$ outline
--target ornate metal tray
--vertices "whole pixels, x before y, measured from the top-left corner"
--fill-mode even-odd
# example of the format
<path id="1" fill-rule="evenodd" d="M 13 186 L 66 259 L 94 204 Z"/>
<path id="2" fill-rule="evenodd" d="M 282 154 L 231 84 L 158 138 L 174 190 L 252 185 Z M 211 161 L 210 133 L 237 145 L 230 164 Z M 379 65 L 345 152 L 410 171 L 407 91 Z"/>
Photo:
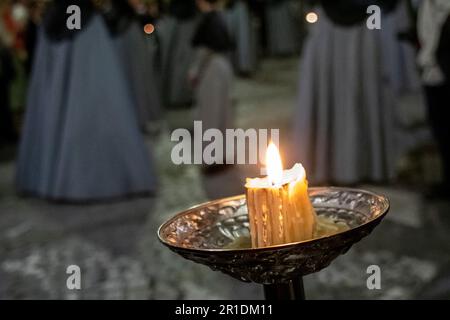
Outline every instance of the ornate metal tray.
<path id="1" fill-rule="evenodd" d="M 245 195 L 242 195 L 208 202 L 191 208 L 183 212 L 179 213 L 161 226 L 158 231 L 158 236 L 161 242 L 172 250 L 185 258 L 208 266 L 212 269 L 221 271 L 239 280 L 264 284 L 272 284 L 285 283 L 305 275 L 316 272 L 328 266 L 335 258 L 349 250 L 351 246 L 372 232 L 387 213 L 389 208 L 389 203 L 386 197 L 367 191 L 355 189 L 327 187 L 328 188 L 310 188 L 309 193 L 313 205 L 318 216 L 323 215 L 336 221 L 346 223 L 349 229 L 339 233 L 306 241 L 262 248 L 234 248 L 230 245 L 250 237 Z"/>

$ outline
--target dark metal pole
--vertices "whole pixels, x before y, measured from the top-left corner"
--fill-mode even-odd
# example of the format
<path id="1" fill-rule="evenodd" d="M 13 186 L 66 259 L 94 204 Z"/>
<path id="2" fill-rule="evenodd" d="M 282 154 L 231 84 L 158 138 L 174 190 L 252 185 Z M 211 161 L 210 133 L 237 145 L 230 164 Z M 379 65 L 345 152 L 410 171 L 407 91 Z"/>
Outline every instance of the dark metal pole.
<path id="1" fill-rule="evenodd" d="M 291 281 L 287 283 L 264 285 L 264 291 L 265 299 L 273 301 L 288 300 L 305 300 L 305 295 L 303 283 L 303 279 L 301 277 Z"/>

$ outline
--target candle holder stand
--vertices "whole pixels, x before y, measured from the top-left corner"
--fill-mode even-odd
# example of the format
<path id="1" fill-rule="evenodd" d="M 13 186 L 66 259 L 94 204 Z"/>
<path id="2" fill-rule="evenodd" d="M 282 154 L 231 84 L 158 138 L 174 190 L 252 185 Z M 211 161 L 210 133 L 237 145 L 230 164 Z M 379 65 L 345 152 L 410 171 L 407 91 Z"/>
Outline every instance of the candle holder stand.
<path id="1" fill-rule="evenodd" d="M 344 188 L 326 187 L 322 188 L 309 188 L 309 196 L 318 216 L 324 216 L 338 222 L 345 223 L 350 229 L 331 235 L 299 242 L 260 248 L 245 247 L 244 242 L 251 243 L 245 195 L 211 201 L 191 208 L 178 214 L 163 224 L 158 231 L 159 240 L 171 250 L 185 258 L 207 266 L 216 271 L 220 271 L 238 280 L 257 283 L 264 286 L 265 299 L 270 300 L 303 300 L 305 296 L 302 277 L 326 268 L 336 258 L 349 250 L 351 246 L 370 234 L 389 211 L 389 203 L 386 197 L 364 190 Z"/>

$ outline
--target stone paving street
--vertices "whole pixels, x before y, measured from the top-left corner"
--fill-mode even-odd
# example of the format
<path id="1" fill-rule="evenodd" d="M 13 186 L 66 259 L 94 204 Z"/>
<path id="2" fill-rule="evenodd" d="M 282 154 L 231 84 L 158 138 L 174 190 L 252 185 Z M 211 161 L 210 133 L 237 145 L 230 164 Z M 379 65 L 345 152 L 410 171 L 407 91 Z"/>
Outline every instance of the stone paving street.
<path id="1" fill-rule="evenodd" d="M 195 166 L 174 166 L 170 160 L 170 130 L 177 126 L 189 126 L 187 111 L 173 111 L 168 114 L 168 124 L 157 137 L 149 138 L 159 166 L 159 193 L 153 198 L 136 198 L 113 202 L 87 205 L 57 204 L 35 199 L 24 199 L 17 196 L 14 190 L 15 164 L 11 157 L 2 157 L 0 164 L 0 299 L 263 299 L 261 286 L 242 283 L 176 256 L 159 243 L 156 236 L 157 227 L 171 215 L 192 205 L 209 199 L 243 193 L 244 177 L 256 175 L 256 167 L 241 166 L 206 176 Z M 379 299 L 450 298 L 450 204 L 444 201 L 428 202 L 423 200 L 417 182 L 406 189 L 400 185 L 382 186 L 363 185 L 364 188 L 386 194 L 390 198 L 392 207 L 388 216 L 372 235 L 353 247 L 348 253 L 338 258 L 326 269 L 305 279 L 306 296 L 310 299 Z M 281 145 L 288 145 L 287 134 L 295 100 L 298 68 L 298 59 L 266 60 L 260 72 L 253 79 L 240 79 L 236 86 L 236 114 L 239 127 L 281 128 Z M 73 264 L 79 265 L 82 273 L 82 289 L 71 291 L 66 288 L 66 267 Z M 381 290 L 369 290 L 366 285 L 367 267 L 374 264 L 381 267 Z"/>

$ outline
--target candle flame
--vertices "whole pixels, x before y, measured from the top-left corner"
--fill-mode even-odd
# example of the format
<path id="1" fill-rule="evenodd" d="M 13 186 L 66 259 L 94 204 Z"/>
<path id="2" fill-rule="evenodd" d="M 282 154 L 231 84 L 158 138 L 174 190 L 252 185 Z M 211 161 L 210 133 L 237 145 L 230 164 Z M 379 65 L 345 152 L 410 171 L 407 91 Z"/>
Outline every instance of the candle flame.
<path id="1" fill-rule="evenodd" d="M 269 182 L 273 185 L 280 185 L 282 181 L 283 171 L 283 167 L 279 151 L 275 144 L 271 142 L 268 147 L 266 154 L 266 161 L 268 178 Z"/>

